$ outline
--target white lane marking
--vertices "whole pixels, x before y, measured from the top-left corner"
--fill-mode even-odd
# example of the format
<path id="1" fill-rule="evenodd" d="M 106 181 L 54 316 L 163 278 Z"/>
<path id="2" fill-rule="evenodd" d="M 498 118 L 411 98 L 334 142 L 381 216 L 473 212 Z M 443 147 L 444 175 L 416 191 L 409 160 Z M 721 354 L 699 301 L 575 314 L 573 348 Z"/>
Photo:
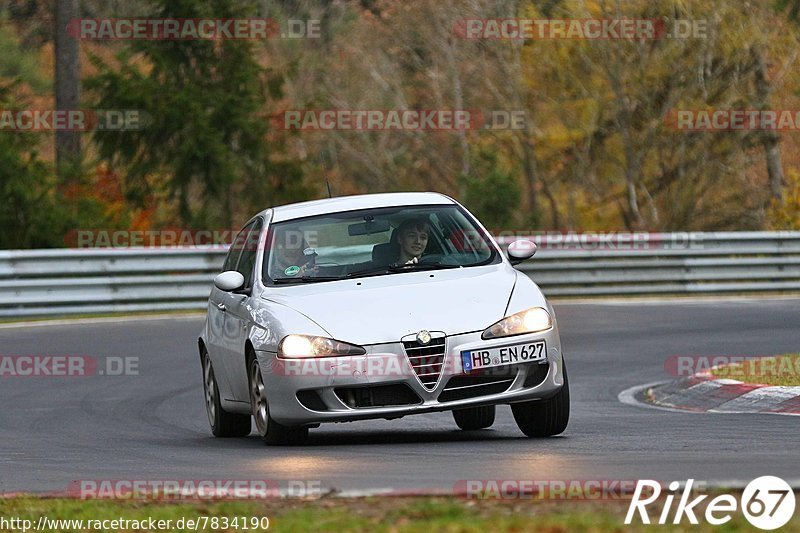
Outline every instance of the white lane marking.
<path id="1" fill-rule="evenodd" d="M 621 403 L 638 407 L 663 411 L 668 411 L 686 414 L 702 414 L 702 412 L 680 409 L 652 404 L 645 402 L 639 401 L 636 396 L 650 388 L 664 385 L 670 383 L 670 381 L 659 381 L 650 383 L 643 385 L 637 385 L 624 390 L 618 394 L 618 399 Z"/>
<path id="2" fill-rule="evenodd" d="M 205 316 L 205 312 L 191 313 L 169 314 L 135 316 L 111 317 L 60 319 L 36 321 L 18 322 L 0 324 L 0 329 L 6 329 L 57 326 L 70 325 L 87 325 L 115 323 L 140 322 L 159 320 L 185 320 L 201 318 Z"/>
<path id="3" fill-rule="evenodd" d="M 723 385 L 722 380 L 712 380 L 710 381 L 704 381 L 691 386 L 685 389 L 678 391 L 668 396 L 669 397 L 676 395 L 680 395 L 685 392 L 689 392 L 693 394 L 700 392 L 699 393 L 711 392 L 722 387 Z"/>
<path id="4" fill-rule="evenodd" d="M 745 383 L 741 381 L 733 379 L 725 378 L 714 380 L 722 385 L 739 385 Z"/>
<path id="5" fill-rule="evenodd" d="M 784 401 L 789 400 L 800 395 L 800 387 L 776 386 L 769 386 L 752 390 L 713 409 L 714 412 L 734 412 L 744 410 L 750 412 L 774 408 Z"/>

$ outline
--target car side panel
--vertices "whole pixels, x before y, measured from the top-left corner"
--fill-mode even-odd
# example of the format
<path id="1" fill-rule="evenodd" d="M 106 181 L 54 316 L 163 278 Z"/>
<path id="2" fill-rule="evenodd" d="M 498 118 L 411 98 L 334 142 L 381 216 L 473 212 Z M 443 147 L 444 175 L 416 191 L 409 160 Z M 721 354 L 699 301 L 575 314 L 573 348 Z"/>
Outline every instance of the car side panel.
<path id="1" fill-rule="evenodd" d="M 231 397 L 231 387 L 228 375 L 226 362 L 227 356 L 226 323 L 226 313 L 219 309 L 220 304 L 227 305 L 229 294 L 213 286 L 209 299 L 208 308 L 206 337 L 205 341 L 207 350 L 211 359 L 221 396 L 222 399 Z"/>
<path id="2" fill-rule="evenodd" d="M 225 399 L 239 401 L 249 401 L 247 396 L 242 397 L 237 380 L 237 374 L 241 367 L 244 367 L 244 343 L 246 332 L 241 319 L 236 314 L 237 310 L 247 298 L 243 295 L 230 293 L 224 293 L 222 300 L 226 307 L 220 344 L 221 365 L 223 369 L 227 385 L 224 396 Z"/>

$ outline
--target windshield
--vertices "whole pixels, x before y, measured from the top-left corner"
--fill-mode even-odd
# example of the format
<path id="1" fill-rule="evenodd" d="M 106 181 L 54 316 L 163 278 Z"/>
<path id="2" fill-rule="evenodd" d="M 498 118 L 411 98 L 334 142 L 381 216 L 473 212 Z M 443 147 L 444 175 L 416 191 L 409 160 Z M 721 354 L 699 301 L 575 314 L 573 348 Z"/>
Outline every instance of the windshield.
<path id="1" fill-rule="evenodd" d="M 321 215 L 278 223 L 270 225 L 263 274 L 265 284 L 320 282 L 365 276 L 390 275 L 413 270 L 430 270 L 476 266 L 501 261 L 487 236 L 458 205 L 429 205 L 370 209 Z"/>

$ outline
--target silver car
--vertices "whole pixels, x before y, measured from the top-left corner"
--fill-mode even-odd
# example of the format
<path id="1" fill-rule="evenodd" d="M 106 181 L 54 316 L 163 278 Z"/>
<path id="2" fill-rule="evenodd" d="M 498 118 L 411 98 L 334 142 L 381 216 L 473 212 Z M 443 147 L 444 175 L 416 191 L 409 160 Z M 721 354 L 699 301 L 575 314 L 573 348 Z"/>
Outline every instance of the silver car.
<path id="1" fill-rule="evenodd" d="M 240 437 L 250 434 L 252 416 L 258 435 L 268 444 L 300 444 L 319 423 L 382 418 L 389 419 L 438 411 L 452 411 L 457 426 L 465 430 L 485 429 L 494 423 L 496 404 L 510 404 L 519 429 L 532 438 L 563 433 L 569 419 L 569 392 L 567 374 L 554 312 L 536 284 L 512 266 L 533 256 L 536 245 L 523 239 L 510 244 L 506 255 L 483 226 L 459 202 L 438 193 L 392 193 L 332 198 L 271 208 L 254 216 L 235 238 L 211 292 L 205 325 L 198 340 L 208 418 L 215 437 Z"/>

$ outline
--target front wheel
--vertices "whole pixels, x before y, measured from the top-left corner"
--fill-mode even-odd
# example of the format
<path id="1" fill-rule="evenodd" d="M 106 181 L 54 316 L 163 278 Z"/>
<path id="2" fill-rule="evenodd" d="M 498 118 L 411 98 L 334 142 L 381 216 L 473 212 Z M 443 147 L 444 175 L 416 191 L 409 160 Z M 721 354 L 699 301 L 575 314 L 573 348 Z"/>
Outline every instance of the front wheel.
<path id="1" fill-rule="evenodd" d="M 566 365 L 562 358 L 562 365 L 564 376 L 564 382 L 562 387 L 556 395 L 547 400 L 540 400 L 511 404 L 513 416 L 520 430 L 529 437 L 547 437 L 557 435 L 563 432 L 568 425 L 570 410 L 569 386 Z"/>
<path id="2" fill-rule="evenodd" d="M 494 423 L 496 410 L 494 405 L 489 406 L 475 407 L 470 408 L 458 409 L 452 411 L 454 419 L 458 427 L 463 430 L 476 430 L 488 428 Z"/>
<path id="3" fill-rule="evenodd" d="M 203 349 L 201 356 L 203 371 L 203 376 L 206 411 L 213 435 L 217 437 L 243 437 L 249 435 L 251 428 L 250 416 L 224 411 L 221 405 L 218 385 L 211 360 L 207 350 Z"/>
<path id="4" fill-rule="evenodd" d="M 248 367 L 251 406 L 257 433 L 264 442 L 269 445 L 296 445 L 301 444 L 308 438 L 308 427 L 293 427 L 285 426 L 273 420 L 269 413 L 269 407 L 260 366 L 255 355 L 250 353 Z"/>

